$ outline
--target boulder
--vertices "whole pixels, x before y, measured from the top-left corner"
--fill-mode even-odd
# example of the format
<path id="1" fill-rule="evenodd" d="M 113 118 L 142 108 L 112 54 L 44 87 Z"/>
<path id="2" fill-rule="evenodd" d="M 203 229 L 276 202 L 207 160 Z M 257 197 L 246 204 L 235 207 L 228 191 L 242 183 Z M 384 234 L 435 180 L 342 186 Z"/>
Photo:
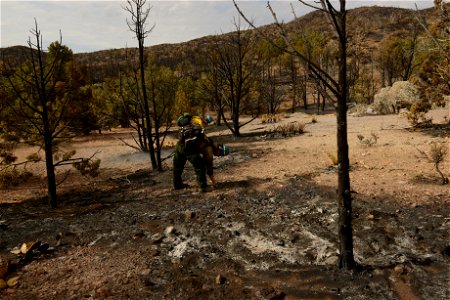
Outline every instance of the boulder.
<path id="1" fill-rule="evenodd" d="M 386 87 L 381 89 L 374 97 L 373 109 L 379 114 L 388 114 L 399 113 L 401 109 L 409 109 L 412 105 L 420 100 L 420 96 L 418 88 L 413 84 L 407 81 L 397 81 L 390 87 Z"/>

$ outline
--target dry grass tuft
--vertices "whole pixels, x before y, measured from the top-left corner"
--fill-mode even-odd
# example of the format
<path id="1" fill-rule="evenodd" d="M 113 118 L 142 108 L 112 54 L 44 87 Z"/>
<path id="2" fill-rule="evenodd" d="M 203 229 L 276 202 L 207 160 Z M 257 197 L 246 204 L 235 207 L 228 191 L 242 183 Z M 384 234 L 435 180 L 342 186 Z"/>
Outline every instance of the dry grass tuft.
<path id="1" fill-rule="evenodd" d="M 357 137 L 360 143 L 366 146 L 370 147 L 376 144 L 378 140 L 379 137 L 375 133 L 371 133 L 371 136 L 367 138 L 360 134 L 357 135 Z"/>
<path id="2" fill-rule="evenodd" d="M 439 174 L 442 180 L 442 184 L 448 184 L 449 182 L 449 178 L 444 175 L 440 169 L 440 165 L 445 159 L 448 153 L 448 149 L 449 145 L 447 143 L 443 142 L 434 142 L 434 141 L 430 143 L 429 149 L 427 152 L 419 149 L 417 149 L 423 158 L 427 159 L 430 162 L 434 164 L 435 168 L 435 169 Z"/>
<path id="3" fill-rule="evenodd" d="M 281 136 L 286 137 L 302 134 L 306 131 L 304 131 L 306 125 L 305 123 L 295 122 L 291 122 L 293 123 L 282 124 L 278 126 L 275 128 L 275 132 L 279 133 Z"/>
<path id="4" fill-rule="evenodd" d="M 426 112 L 422 110 L 422 108 L 418 105 L 412 105 L 408 111 L 402 113 L 402 114 L 408 121 L 413 127 L 417 126 L 421 124 L 431 124 L 432 122 L 432 118 L 426 116 Z"/>
<path id="5" fill-rule="evenodd" d="M 280 115 L 276 114 L 265 114 L 261 116 L 261 123 L 265 124 L 268 123 L 278 123 L 281 119 Z"/>
<path id="6" fill-rule="evenodd" d="M 339 164 L 338 157 L 336 153 L 331 151 L 326 152 L 327 156 L 331 162 L 333 166 L 337 166 Z"/>

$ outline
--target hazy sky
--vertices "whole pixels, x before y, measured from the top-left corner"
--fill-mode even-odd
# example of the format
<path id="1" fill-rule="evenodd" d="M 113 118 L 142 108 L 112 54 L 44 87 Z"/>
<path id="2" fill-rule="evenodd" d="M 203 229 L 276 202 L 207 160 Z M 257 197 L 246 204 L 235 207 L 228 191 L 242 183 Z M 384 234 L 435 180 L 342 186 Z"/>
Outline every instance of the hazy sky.
<path id="1" fill-rule="evenodd" d="M 44 47 L 48 46 L 51 42 L 59 39 L 59 30 L 62 34 L 63 42 L 76 53 L 137 46 L 137 42 L 132 33 L 127 27 L 126 20 L 131 17 L 122 7 L 126 5 L 125 0 L 70 1 L 66 0 L 52 1 L 35 0 L 31 1 L 15 0 L 17 1 L 1 0 L 0 10 L 1 20 L 1 48 L 16 45 L 26 45 L 30 35 L 30 30 L 34 28 L 36 19 L 43 38 Z M 149 26 L 156 24 L 154 29 L 145 42 L 146 46 L 164 43 L 176 43 L 186 41 L 207 35 L 225 33 L 233 30 L 233 18 L 238 16 L 231 0 L 226 1 L 222 0 L 201 1 L 197 0 L 171 1 L 147 1 L 152 8 L 149 18 Z M 259 25 L 273 23 L 272 17 L 266 7 L 267 1 L 248 0 L 238 2 L 245 13 Z M 415 3 L 421 8 L 433 6 L 433 1 L 418 0 L 414 1 L 350 1 L 346 4 L 348 8 L 377 5 L 413 8 Z M 271 1 L 279 18 L 287 22 L 293 19 L 292 9 L 290 5 L 291 1 L 284 0 Z M 292 1 L 297 17 L 311 10 L 296 1 Z M 244 29 L 246 24 L 241 24 Z"/>

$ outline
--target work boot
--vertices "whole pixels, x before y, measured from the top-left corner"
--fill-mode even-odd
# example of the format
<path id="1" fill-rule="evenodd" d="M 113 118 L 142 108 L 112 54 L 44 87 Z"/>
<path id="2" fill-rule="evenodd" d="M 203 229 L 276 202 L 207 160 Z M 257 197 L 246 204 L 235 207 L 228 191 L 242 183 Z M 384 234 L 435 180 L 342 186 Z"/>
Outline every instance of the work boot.
<path id="1" fill-rule="evenodd" d="M 184 183 L 182 183 L 173 187 L 175 188 L 173 189 L 177 190 L 184 189 L 189 187 L 189 185 Z"/>

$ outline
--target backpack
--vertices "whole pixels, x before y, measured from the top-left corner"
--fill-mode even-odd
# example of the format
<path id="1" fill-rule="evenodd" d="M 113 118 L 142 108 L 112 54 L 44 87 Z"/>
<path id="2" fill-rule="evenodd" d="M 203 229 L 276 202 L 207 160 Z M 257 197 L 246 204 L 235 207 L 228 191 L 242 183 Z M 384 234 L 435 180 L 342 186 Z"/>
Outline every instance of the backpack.
<path id="1" fill-rule="evenodd" d="M 196 138 L 203 134 L 204 130 L 204 128 L 203 123 L 201 118 L 197 116 L 192 116 L 191 114 L 187 113 L 183 113 L 177 120 L 177 124 L 180 128 L 179 132 L 180 134 L 180 138 L 185 139 L 183 140 L 188 140 Z"/>
<path id="2" fill-rule="evenodd" d="M 179 127 L 183 127 L 189 125 L 191 123 L 192 115 L 189 114 L 189 113 L 185 113 L 179 117 L 176 122 Z"/>
<path id="3" fill-rule="evenodd" d="M 179 134 L 180 132 L 180 137 L 184 139 L 185 140 L 190 140 L 198 137 L 202 135 L 203 133 L 203 129 L 200 125 L 196 124 L 189 124 L 186 126 L 180 127 Z"/>

